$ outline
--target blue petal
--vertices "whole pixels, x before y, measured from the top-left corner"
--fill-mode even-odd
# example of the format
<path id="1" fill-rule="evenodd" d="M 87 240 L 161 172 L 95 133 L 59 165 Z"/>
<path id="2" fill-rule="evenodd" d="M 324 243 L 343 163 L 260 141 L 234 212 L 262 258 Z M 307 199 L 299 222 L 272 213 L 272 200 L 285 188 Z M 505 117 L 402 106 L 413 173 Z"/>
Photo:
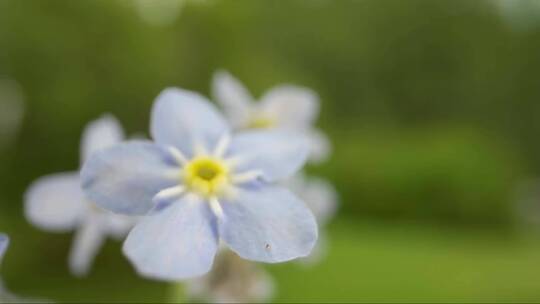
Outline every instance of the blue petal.
<path id="1" fill-rule="evenodd" d="M 152 199 L 159 191 L 178 184 L 180 177 L 180 169 L 174 165 L 169 155 L 162 148 L 148 142 L 129 142 L 112 147 L 94 154 L 85 164 L 81 173 L 82 185 L 85 192 L 90 199 L 102 208 L 118 213 L 130 215 L 139 215 L 146 214 L 153 206 Z M 178 176 L 174 176 L 174 170 L 178 170 Z"/>
<path id="2" fill-rule="evenodd" d="M 221 203 L 224 214 L 220 222 L 220 236 L 229 247 L 243 258 L 251 260 L 272 263 L 282 262 L 309 255 L 316 242 L 318 233 L 316 222 L 312 213 L 302 202 L 286 189 L 276 186 L 264 186 L 257 189 L 240 189 L 234 201 Z"/>
<path id="3" fill-rule="evenodd" d="M 176 88 L 170 88 L 165 90 L 159 95 L 153 108 L 151 122 L 151 133 L 154 140 L 159 144 L 169 146 L 175 146 L 188 155 L 192 155 L 194 144 L 200 144 L 209 149 L 214 147 L 217 143 L 220 137 L 229 133 L 229 127 L 226 121 L 213 105 L 204 97 L 196 93 Z"/>
<path id="4" fill-rule="evenodd" d="M 124 245 L 123 251 L 141 275 L 155 279 L 168 280 L 179 280 L 199 276 L 208 272 L 211 268 L 218 246 L 217 226 L 213 215 L 207 203 L 197 199 L 191 196 L 191 200 L 185 197 L 178 200 L 169 207 L 154 214 L 144 217 L 130 233 Z"/>
<path id="5" fill-rule="evenodd" d="M 240 157 L 241 162 L 237 170 L 241 171 L 260 170 L 267 181 L 277 181 L 291 176 L 299 170 L 305 163 L 309 152 L 309 145 L 306 138 L 296 133 L 287 133 L 280 131 L 250 131 L 237 134 L 234 138 L 231 143 L 230 155 Z"/>
<path id="6" fill-rule="evenodd" d="M 9 245 L 9 238 L 8 236 L 4 234 L 0 234 L 0 263 Z"/>

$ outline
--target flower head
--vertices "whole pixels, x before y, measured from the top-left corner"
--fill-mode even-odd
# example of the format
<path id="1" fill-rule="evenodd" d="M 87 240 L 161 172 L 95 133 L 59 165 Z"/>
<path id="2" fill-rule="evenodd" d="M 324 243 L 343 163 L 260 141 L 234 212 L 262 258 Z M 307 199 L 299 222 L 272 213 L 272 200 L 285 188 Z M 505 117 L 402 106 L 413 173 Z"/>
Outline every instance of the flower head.
<path id="1" fill-rule="evenodd" d="M 314 127 L 315 121 L 319 112 L 319 100 L 317 94 L 310 89 L 289 85 L 281 85 L 267 91 L 257 103 L 246 88 L 228 72 L 220 71 L 215 74 L 213 84 L 213 93 L 216 100 L 222 107 L 228 119 L 234 128 L 238 130 L 255 129 L 273 129 L 298 132 L 306 136 L 310 147 L 309 160 L 315 162 L 320 162 L 328 157 L 330 150 L 330 143 L 326 136 Z"/>
<path id="2" fill-rule="evenodd" d="M 118 213 L 132 215 L 147 215 L 137 223 L 124 244 L 124 252 L 142 275 L 160 279 L 175 280 L 199 276 L 209 271 L 221 240 L 242 258 L 262 262 L 277 263 L 308 255 L 317 240 L 316 222 L 310 210 L 296 196 L 275 183 L 292 175 L 304 164 L 308 151 L 306 143 L 292 132 L 255 131 L 232 134 L 226 121 L 207 99 L 198 94 L 180 89 L 167 89 L 159 95 L 152 111 L 151 132 L 154 142 L 146 141 L 127 142 L 94 154 L 84 166 L 82 172 L 82 184 L 87 195 L 101 207 Z"/>
<path id="3" fill-rule="evenodd" d="M 116 215 L 99 208 L 83 194 L 80 184 L 79 172 L 67 172 L 50 175 L 40 178 L 30 186 L 25 195 L 25 214 L 28 220 L 34 225 L 45 230 L 57 232 L 76 231 L 75 238 L 70 254 L 69 263 L 72 273 L 79 275 L 83 275 L 87 273 L 96 254 L 107 236 L 118 237 L 125 236 L 133 224 L 133 219 Z M 105 116 L 100 119 L 89 124 L 82 137 L 81 150 L 81 155 L 83 162 L 96 152 L 118 143 L 124 139 L 123 131 L 116 119 L 111 116 Z"/>

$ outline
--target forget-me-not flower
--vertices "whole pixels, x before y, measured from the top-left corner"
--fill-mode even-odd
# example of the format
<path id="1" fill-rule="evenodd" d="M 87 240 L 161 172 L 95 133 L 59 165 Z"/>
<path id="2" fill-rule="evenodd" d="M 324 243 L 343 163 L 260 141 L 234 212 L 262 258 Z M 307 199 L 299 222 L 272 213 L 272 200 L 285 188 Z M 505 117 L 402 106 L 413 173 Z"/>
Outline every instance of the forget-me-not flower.
<path id="1" fill-rule="evenodd" d="M 320 162 L 326 159 L 330 152 L 330 144 L 328 138 L 319 130 L 313 126 L 319 113 L 319 98 L 315 92 L 307 88 L 290 85 L 281 85 L 268 90 L 257 102 L 241 82 L 227 72 L 219 71 L 214 76 L 212 88 L 214 97 L 223 109 L 226 116 L 234 128 L 238 130 L 255 129 L 274 129 L 302 133 L 308 140 L 310 149 L 309 160 L 313 162 Z"/>
<path id="2" fill-rule="evenodd" d="M 317 237 L 317 226 L 313 214 L 305 204 L 276 182 L 289 177 L 302 167 L 307 157 L 308 149 L 301 136 L 297 137 L 292 133 L 273 131 L 255 131 L 232 134 L 227 122 L 206 98 L 196 93 L 171 87 L 158 96 L 151 115 L 151 134 L 154 141 L 137 141 L 125 143 L 94 154 L 84 166 L 82 172 L 82 185 L 89 197 L 102 207 L 121 214 L 144 215 L 129 234 L 124 244 L 124 252 L 141 275 L 158 279 L 175 280 L 195 277 L 207 273 L 211 268 L 220 240 L 244 259 L 272 263 L 283 262 L 308 255 L 315 244 Z"/>
<path id="3" fill-rule="evenodd" d="M 69 257 L 69 265 L 72 272 L 77 275 L 83 275 L 87 273 L 95 256 L 107 237 L 120 238 L 125 236 L 134 223 L 134 219 L 117 215 L 101 209 L 85 196 L 81 187 L 79 172 L 69 172 L 50 175 L 40 178 L 30 186 L 25 196 L 25 213 L 28 220 L 36 226 L 48 231 L 63 232 L 75 230 L 75 237 Z M 119 143 L 124 139 L 124 133 L 118 121 L 113 116 L 105 116 L 88 125 L 84 132 L 81 145 L 81 157 L 83 161 L 98 151 Z"/>

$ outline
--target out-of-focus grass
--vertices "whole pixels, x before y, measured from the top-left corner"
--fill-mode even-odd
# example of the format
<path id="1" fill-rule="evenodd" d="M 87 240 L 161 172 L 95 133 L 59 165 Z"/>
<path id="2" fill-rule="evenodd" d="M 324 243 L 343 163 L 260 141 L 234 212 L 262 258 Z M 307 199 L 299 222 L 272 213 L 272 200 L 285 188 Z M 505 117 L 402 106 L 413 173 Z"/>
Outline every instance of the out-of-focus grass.
<path id="1" fill-rule="evenodd" d="M 328 257 L 318 265 L 312 267 L 291 263 L 266 266 L 275 277 L 279 292 L 276 297 L 277 302 L 300 301 L 452 301 L 477 302 L 508 301 L 540 301 L 540 281 L 537 274 L 540 267 L 540 239 L 526 238 L 508 232 L 453 228 L 414 223 L 349 220 L 344 219 L 331 226 Z M 120 243 L 109 241 L 96 261 L 94 269 L 88 278 L 78 279 L 71 277 L 67 270 L 65 259 L 71 236 L 48 234 L 45 242 L 39 231 L 29 231 L 30 227 L 11 227 L 12 246 L 7 254 L 2 272 L 7 285 L 17 294 L 60 301 L 163 301 L 171 298 L 172 288 L 165 284 L 138 278 L 120 253 Z M 33 237 L 43 239 L 37 242 Z"/>
<path id="2" fill-rule="evenodd" d="M 540 265 L 540 239 L 528 239 L 492 231 L 456 230 L 452 228 L 439 228 L 411 223 L 367 222 L 342 221 L 332 227 L 329 254 L 326 260 L 316 268 L 310 269 L 297 265 L 285 264 L 269 267 L 278 279 L 280 292 L 276 300 L 280 302 L 315 301 L 369 301 L 394 302 L 398 301 L 457 302 L 540 301 L 540 281 L 537 276 Z"/>

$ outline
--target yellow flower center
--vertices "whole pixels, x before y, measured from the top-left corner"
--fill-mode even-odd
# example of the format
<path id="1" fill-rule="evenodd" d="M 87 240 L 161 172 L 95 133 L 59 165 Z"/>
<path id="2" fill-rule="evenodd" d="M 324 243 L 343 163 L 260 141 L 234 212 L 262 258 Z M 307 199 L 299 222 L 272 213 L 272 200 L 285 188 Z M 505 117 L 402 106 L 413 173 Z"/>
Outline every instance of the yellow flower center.
<path id="1" fill-rule="evenodd" d="M 275 121 L 272 119 L 268 117 L 262 116 L 257 116 L 252 119 L 248 124 L 248 128 L 251 129 L 267 129 L 272 127 L 275 125 Z"/>
<path id="2" fill-rule="evenodd" d="M 229 175 L 230 171 L 227 165 L 222 160 L 206 156 L 199 156 L 190 161 L 184 168 L 184 182 L 189 189 L 207 197 L 216 196 L 220 194 L 228 184 L 230 179 Z"/>

